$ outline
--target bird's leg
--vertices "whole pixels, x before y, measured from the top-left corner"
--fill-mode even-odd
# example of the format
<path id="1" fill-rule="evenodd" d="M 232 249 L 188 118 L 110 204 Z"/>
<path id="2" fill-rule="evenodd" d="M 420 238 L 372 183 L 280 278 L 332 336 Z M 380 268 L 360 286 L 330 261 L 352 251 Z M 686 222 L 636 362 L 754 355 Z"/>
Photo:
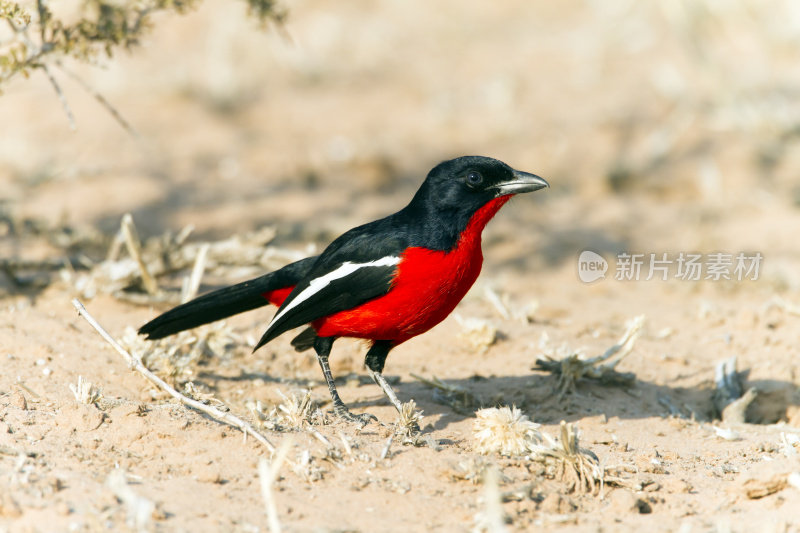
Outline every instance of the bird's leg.
<path id="1" fill-rule="evenodd" d="M 314 342 L 314 348 L 317 354 L 318 360 L 328 387 L 333 403 L 334 413 L 341 418 L 353 422 L 358 422 L 364 425 L 377 418 L 373 415 L 365 413 L 360 415 L 356 415 L 350 412 L 339 396 L 332 375 L 328 361 L 330 353 L 335 337 L 317 337 Z"/>
<path id="2" fill-rule="evenodd" d="M 402 414 L 402 406 L 395 393 L 383 375 L 382 372 L 389 350 L 393 347 L 391 341 L 385 341 L 377 340 L 372 346 L 366 355 L 365 360 L 365 365 L 371 377 L 376 384 L 380 386 L 384 393 L 397 410 Z"/>

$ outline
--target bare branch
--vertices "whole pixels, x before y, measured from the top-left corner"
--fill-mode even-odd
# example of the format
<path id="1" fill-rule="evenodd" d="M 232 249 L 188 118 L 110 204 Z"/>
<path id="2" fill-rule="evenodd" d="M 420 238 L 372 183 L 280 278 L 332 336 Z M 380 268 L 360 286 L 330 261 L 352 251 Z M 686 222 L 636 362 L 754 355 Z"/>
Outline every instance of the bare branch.
<path id="1" fill-rule="evenodd" d="M 140 137 L 138 133 L 113 105 L 101 94 L 76 74 L 65 67 L 59 60 L 53 63 L 63 72 L 76 82 L 89 94 L 94 97 L 96 101 L 108 111 L 111 115 L 120 125 L 125 130 L 132 136 L 137 139 Z"/>
<path id="2" fill-rule="evenodd" d="M 264 436 L 257 431 L 248 423 L 235 416 L 187 397 L 180 393 L 144 366 L 139 358 L 129 353 L 99 324 L 78 299 L 73 299 L 72 304 L 83 318 L 126 360 L 132 370 L 139 372 L 149 381 L 185 405 L 208 415 L 217 420 L 238 428 L 246 435 L 251 435 L 272 453 L 276 452 L 275 446 Z"/>
<path id="3" fill-rule="evenodd" d="M 280 445 L 271 464 L 264 458 L 260 459 L 258 465 L 258 470 L 263 498 L 269 525 L 270 533 L 280 533 L 281 529 L 277 509 L 274 498 L 272 488 L 273 483 L 277 480 L 279 471 L 286 458 L 293 443 L 291 438 L 287 438 Z"/>
<path id="4" fill-rule="evenodd" d="M 210 245 L 208 242 L 200 246 L 190 276 L 185 279 L 186 284 L 184 286 L 181 297 L 181 303 L 185 303 L 194 298 L 197 294 L 205 268 L 207 258 Z"/>
<path id="5" fill-rule="evenodd" d="M 52 74 L 47 65 L 43 63 L 41 67 L 52 85 L 60 101 L 69 121 L 70 129 L 74 131 L 77 130 L 77 126 L 75 122 L 74 116 L 64 94 L 63 93 L 60 86 Z"/>
<path id="6" fill-rule="evenodd" d="M 154 296 L 159 293 L 159 288 L 157 282 L 150 273 L 146 263 L 142 257 L 141 244 L 131 214 L 126 212 L 122 219 L 121 226 L 125 241 L 126 246 L 130 255 L 137 261 L 140 270 L 143 285 L 148 294 Z"/>

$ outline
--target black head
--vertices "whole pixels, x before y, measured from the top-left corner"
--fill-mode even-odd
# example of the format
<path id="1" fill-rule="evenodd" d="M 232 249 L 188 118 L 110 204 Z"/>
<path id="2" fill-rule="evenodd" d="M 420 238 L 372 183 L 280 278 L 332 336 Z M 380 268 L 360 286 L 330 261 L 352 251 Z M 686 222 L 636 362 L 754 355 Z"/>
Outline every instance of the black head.
<path id="1" fill-rule="evenodd" d="M 424 183 L 414 198 L 414 202 L 423 202 L 439 210 L 464 212 L 470 215 L 492 199 L 503 196 L 535 191 L 550 186 L 545 180 L 535 175 L 515 170 L 503 162 L 492 158 L 480 156 L 465 156 L 440 163 L 430 171 Z"/>
<path id="2" fill-rule="evenodd" d="M 492 200 L 501 197 L 539 190 L 550 186 L 545 180 L 535 175 L 515 170 L 503 162 L 492 158 L 480 156 L 465 156 L 440 163 L 430 171 L 427 177 L 407 208 L 403 210 L 405 216 L 412 218 L 424 218 L 429 221 L 425 226 L 434 233 L 442 235 L 443 242 L 453 242 L 478 210 Z"/>

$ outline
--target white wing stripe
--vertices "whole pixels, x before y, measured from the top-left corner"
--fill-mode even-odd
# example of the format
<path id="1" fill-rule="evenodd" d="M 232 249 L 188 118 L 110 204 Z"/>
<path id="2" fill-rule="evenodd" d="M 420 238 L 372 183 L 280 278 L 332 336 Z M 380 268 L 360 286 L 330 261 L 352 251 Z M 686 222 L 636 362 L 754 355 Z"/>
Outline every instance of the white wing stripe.
<path id="1" fill-rule="evenodd" d="M 332 281 L 343 278 L 353 273 L 362 268 L 373 267 L 393 266 L 399 264 L 402 258 L 394 256 L 387 256 L 377 260 L 365 263 L 353 263 L 348 261 L 343 263 L 340 267 L 324 275 L 310 281 L 309 285 L 300 293 L 279 313 L 273 318 L 268 327 L 268 329 L 289 311 L 302 303 L 324 288 L 328 286 Z"/>

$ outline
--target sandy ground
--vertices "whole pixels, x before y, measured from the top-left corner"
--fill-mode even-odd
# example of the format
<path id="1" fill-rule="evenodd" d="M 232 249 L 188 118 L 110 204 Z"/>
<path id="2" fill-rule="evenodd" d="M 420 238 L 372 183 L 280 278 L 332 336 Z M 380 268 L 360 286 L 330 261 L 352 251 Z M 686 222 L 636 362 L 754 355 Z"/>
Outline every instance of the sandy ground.
<path id="1" fill-rule="evenodd" d="M 271 225 L 277 232 L 271 245 L 302 256 L 354 225 L 391 212 L 406 202 L 431 165 L 467 152 L 489 155 L 548 178 L 553 189 L 514 200 L 484 232 L 484 272 L 456 313 L 497 328 L 497 340 L 485 350 L 474 348 L 455 316 L 391 353 L 386 369 L 403 401 L 414 398 L 424 415 L 421 446 L 404 445 L 398 437 L 384 454 L 397 415 L 376 386 L 363 379 L 361 344 L 339 340 L 331 361 L 343 399 L 357 411 L 372 413 L 383 422 L 361 429 L 332 420 L 301 430 L 262 430 L 275 445 L 290 441 L 289 456 L 273 486 L 279 521 L 286 531 L 466 531 L 475 528 L 488 502 L 481 472 L 496 470 L 510 531 L 800 531 L 800 401 L 798 363 L 800 260 L 795 243 L 800 219 L 797 182 L 800 67 L 795 60 L 798 9 L 787 1 L 753 5 L 571 2 L 545 3 L 413 2 L 395 3 L 298 1 L 290 3 L 286 31 L 258 31 L 236 3 L 210 2 L 184 18 L 164 17 L 139 49 L 78 73 L 113 102 L 140 135 L 132 138 L 77 83 L 62 80 L 79 128 L 71 133 L 59 103 L 42 76 L 10 84 L 0 99 L 4 134 L 0 149 L 0 258 L 36 261 L 69 257 L 78 268 L 101 261 L 124 213 L 131 212 L 143 239 L 192 224 L 191 243 L 222 239 Z M 69 300 L 76 295 L 116 338 L 158 314 L 166 305 L 136 305 L 100 291 L 89 299 L 68 274 L 33 269 L 0 276 L 0 531 L 268 531 L 257 468 L 266 449 L 237 430 L 172 401 L 127 366 L 72 308 Z M 329 408 L 327 390 L 312 354 L 295 354 L 286 335 L 252 355 L 249 348 L 272 316 L 266 308 L 227 321 L 235 337 L 222 356 L 195 362 L 177 380 L 255 424 L 254 402 L 268 410 L 307 387 L 324 414 Z M 582 492 L 530 458 L 478 454 L 472 428 L 475 408 L 457 411 L 411 373 L 463 388 L 485 406 L 516 405 L 554 437 L 562 420 L 572 423 L 603 466 L 624 471 L 627 485 Z M 619 252 L 678 256 L 682 252 L 763 254 L 757 279 L 690 281 L 655 279 L 616 280 Z M 597 356 L 618 340 L 628 319 L 645 314 L 643 333 L 617 370 L 636 374 L 628 388 L 580 381 L 574 391 L 560 396 L 555 376 L 533 369 L 536 359 L 563 346 Z M 715 365 L 733 356 L 758 396 L 741 424 L 721 423 L 712 405 Z M 587 285 L 578 278 L 578 255 L 589 248 L 610 261 L 606 278 Z M 103 401 L 88 405 L 77 402 L 69 387 L 81 376 L 102 389 Z M 93 245 L 71 242 L 63 228 L 94 233 Z M 488 301 L 487 290 L 500 295 L 511 315 L 505 317 Z M 232 274 L 227 279 L 205 278 L 202 290 L 243 279 Z"/>

